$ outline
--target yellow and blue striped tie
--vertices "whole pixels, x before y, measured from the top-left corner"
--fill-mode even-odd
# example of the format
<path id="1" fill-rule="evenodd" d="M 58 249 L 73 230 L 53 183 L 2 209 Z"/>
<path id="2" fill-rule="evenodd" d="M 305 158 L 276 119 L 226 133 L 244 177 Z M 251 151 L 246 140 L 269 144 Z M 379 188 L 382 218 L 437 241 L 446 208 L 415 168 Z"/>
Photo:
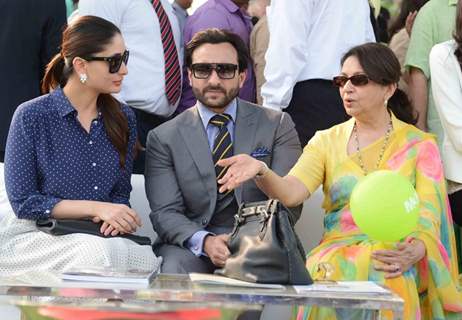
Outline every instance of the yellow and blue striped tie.
<path id="1" fill-rule="evenodd" d="M 227 128 L 227 123 L 232 120 L 231 116 L 227 114 L 217 114 L 211 118 L 210 123 L 218 127 L 219 131 L 217 135 L 214 140 L 212 152 L 213 160 L 215 167 L 216 174 L 217 180 L 224 176 L 226 168 L 218 166 L 217 162 L 222 159 L 227 158 L 233 155 L 233 146 L 231 137 L 229 132 Z"/>

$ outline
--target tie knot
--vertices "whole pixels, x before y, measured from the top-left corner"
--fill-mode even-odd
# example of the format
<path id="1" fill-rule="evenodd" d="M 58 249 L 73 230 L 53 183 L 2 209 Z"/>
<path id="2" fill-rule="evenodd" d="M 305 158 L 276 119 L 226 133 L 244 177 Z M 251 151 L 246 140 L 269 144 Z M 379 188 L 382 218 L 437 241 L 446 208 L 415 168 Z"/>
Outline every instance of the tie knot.
<path id="1" fill-rule="evenodd" d="M 216 114 L 210 119 L 210 123 L 218 127 L 221 127 L 226 126 L 229 121 L 233 119 L 232 118 L 230 115 L 226 114 Z"/>

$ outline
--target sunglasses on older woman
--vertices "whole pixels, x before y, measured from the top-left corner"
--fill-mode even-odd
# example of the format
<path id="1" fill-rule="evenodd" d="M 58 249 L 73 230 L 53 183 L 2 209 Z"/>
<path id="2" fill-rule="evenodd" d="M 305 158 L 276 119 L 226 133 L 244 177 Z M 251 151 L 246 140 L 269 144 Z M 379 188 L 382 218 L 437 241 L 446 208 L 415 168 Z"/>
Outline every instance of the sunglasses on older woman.
<path id="1" fill-rule="evenodd" d="M 350 77 L 344 76 L 343 75 L 337 76 L 333 78 L 333 83 L 335 86 L 343 88 L 348 81 L 349 81 L 355 86 L 363 86 L 369 83 L 370 78 L 365 74 L 357 74 Z"/>
<path id="2" fill-rule="evenodd" d="M 110 57 L 89 57 L 83 58 L 87 61 L 104 61 L 108 62 L 109 66 L 109 72 L 112 73 L 116 73 L 120 70 L 122 63 L 122 61 L 126 65 L 127 65 L 129 57 L 129 51 L 125 50 L 123 54 L 118 53 Z"/>

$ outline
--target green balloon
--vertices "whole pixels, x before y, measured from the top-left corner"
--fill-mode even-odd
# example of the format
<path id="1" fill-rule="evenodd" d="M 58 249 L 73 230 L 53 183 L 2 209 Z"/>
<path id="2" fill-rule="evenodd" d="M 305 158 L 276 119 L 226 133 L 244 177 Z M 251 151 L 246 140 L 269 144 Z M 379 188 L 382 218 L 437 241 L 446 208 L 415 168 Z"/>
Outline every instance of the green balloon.
<path id="1" fill-rule="evenodd" d="M 368 175 L 359 181 L 352 191 L 350 199 L 350 207 L 354 221 L 361 231 L 372 239 L 387 242 L 395 242 L 400 240 L 416 230 L 419 214 L 419 197 L 413 186 L 408 179 L 398 173 L 387 170 L 379 170 Z"/>

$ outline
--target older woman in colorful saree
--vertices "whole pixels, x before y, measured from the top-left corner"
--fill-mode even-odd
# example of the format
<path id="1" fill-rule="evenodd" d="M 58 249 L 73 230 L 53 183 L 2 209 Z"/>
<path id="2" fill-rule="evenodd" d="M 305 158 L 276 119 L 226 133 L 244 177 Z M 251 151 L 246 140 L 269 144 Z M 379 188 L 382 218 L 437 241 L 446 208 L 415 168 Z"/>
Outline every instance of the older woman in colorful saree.
<path id="1" fill-rule="evenodd" d="M 258 185 L 269 197 L 278 199 L 288 207 L 299 205 L 322 184 L 325 197 L 323 207 L 326 212 L 324 223 L 325 230 L 321 243 L 308 254 L 306 266 L 313 275 L 320 263 L 329 263 L 334 269 L 332 280 L 369 280 L 385 285 L 405 300 L 404 319 L 460 319 L 462 315 L 462 296 L 457 287 L 458 272 L 456 263 L 454 235 L 440 156 L 433 136 L 414 127 L 416 120 L 408 98 L 396 87 L 400 77 L 400 65 L 391 50 L 380 44 L 370 43 L 352 48 L 343 58 L 341 74 L 334 78 L 334 84 L 338 86 L 347 112 L 352 118 L 344 123 L 316 133 L 305 148 L 303 154 L 287 176 L 281 177 L 266 167 L 264 163 L 246 155 L 238 155 L 221 161 L 220 166 L 229 166 L 227 173 L 220 181 L 220 192 L 225 192 L 250 179 L 255 179 Z M 357 182 L 370 172 L 383 169 L 395 171 L 408 178 L 415 188 L 420 198 L 420 217 L 417 229 L 403 241 L 392 245 L 387 245 L 369 238 L 354 224 L 349 205 L 350 194 Z M 350 319 L 367 319 L 367 313 L 356 314 L 323 307 L 307 306 L 297 310 L 296 319 L 345 319 L 345 314 Z M 390 312 L 384 314 L 387 319 L 393 316 Z"/>

